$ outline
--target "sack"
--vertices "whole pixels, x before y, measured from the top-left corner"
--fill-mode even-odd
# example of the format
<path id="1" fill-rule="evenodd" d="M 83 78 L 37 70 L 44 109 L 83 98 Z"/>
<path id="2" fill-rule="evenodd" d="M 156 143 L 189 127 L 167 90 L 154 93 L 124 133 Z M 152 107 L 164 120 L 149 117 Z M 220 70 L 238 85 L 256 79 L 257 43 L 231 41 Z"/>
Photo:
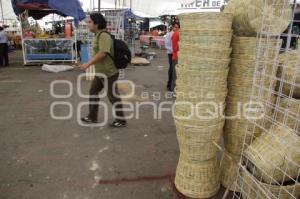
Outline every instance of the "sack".
<path id="1" fill-rule="evenodd" d="M 129 48 L 125 42 L 121 40 L 117 39 L 116 39 L 109 33 L 105 31 L 107 34 L 111 35 L 112 39 L 113 39 L 114 51 L 114 56 L 113 56 L 110 54 L 108 54 L 113 60 L 115 64 L 118 69 L 125 69 L 131 61 L 131 52 Z"/>
<path id="2" fill-rule="evenodd" d="M 56 73 L 61 72 L 72 70 L 74 69 L 74 67 L 66 65 L 49 65 L 45 64 L 42 66 L 42 70 L 44 71 Z"/>

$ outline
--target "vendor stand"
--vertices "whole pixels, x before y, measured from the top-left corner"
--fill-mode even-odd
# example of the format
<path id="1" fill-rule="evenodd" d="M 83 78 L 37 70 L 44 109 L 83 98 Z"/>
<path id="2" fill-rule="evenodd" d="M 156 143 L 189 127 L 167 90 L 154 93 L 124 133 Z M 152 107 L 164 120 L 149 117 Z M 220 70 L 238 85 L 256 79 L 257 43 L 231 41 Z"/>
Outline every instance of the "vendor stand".
<path id="1" fill-rule="evenodd" d="M 68 5 L 61 5 L 64 3 L 56 0 L 47 0 L 34 1 L 31 3 L 27 0 L 19 0 L 13 4 L 16 14 L 19 14 L 19 18 L 21 21 L 22 41 L 24 64 L 35 63 L 62 62 L 68 62 L 72 63 L 77 62 L 77 47 L 76 43 L 77 39 L 76 32 L 73 27 L 73 21 L 75 26 L 77 26 L 79 21 L 85 18 L 85 15 L 79 4 L 78 0 L 72 0 L 68 1 Z M 40 26 L 36 23 L 29 22 L 29 17 L 32 17 L 36 20 L 41 19 L 45 16 L 54 13 L 64 17 L 69 16 L 74 18 L 71 20 L 62 20 L 60 26 L 53 30 L 47 32 L 39 27 Z M 77 12 L 70 12 L 72 9 L 65 10 L 67 8 L 74 7 Z"/>

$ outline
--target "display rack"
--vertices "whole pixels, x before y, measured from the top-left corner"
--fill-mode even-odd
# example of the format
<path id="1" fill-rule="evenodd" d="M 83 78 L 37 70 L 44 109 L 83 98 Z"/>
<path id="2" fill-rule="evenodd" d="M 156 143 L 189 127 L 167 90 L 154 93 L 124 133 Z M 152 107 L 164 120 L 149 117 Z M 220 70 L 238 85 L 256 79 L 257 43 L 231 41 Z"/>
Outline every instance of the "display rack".
<path id="1" fill-rule="evenodd" d="M 49 39 L 27 38 L 22 38 L 24 64 L 33 63 L 40 62 L 38 63 L 45 62 L 77 62 L 77 51 L 75 43 L 76 43 L 76 39 L 69 39 L 65 38 L 53 39 L 49 38 Z"/>

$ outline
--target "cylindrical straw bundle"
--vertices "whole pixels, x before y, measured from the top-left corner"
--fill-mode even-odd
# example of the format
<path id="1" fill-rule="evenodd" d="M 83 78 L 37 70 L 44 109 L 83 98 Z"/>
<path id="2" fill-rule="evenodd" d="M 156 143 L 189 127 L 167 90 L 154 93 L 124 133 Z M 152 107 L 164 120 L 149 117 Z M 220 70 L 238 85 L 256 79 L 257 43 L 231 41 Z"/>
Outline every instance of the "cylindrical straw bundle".
<path id="1" fill-rule="evenodd" d="M 225 9 L 224 13 L 230 13 L 234 14 L 233 27 L 235 35 L 242 36 L 256 36 L 257 33 L 262 33 L 266 32 L 275 35 L 279 35 L 289 26 L 292 15 L 292 11 L 289 0 L 276 0 L 272 1 L 252 0 L 231 0 Z"/>
<path id="2" fill-rule="evenodd" d="M 230 68 L 228 78 L 228 94 L 226 102 L 226 109 L 225 111 L 226 119 L 224 131 L 224 143 L 227 153 L 237 156 L 241 155 L 244 143 L 248 145 L 250 144 L 254 137 L 259 136 L 263 128 L 270 128 L 270 123 L 268 120 L 273 112 L 273 108 L 270 104 L 274 103 L 275 97 L 268 90 L 274 90 L 276 85 L 276 78 L 271 78 L 277 74 L 277 65 L 269 64 L 268 65 L 260 64 L 259 60 L 274 59 L 280 42 L 276 39 L 269 38 L 243 37 L 239 37 L 235 36 L 232 41 L 232 51 Z M 261 128 L 249 126 L 249 120 L 253 121 L 260 124 Z M 253 89 L 253 85 L 258 85 L 266 90 Z M 261 49 L 258 55 L 257 47 L 259 42 Z M 227 173 L 226 169 L 222 167 L 222 173 Z M 252 93 L 256 98 L 250 100 Z M 229 186 L 228 183 L 223 183 L 224 186 Z M 265 74 L 263 77 L 256 74 Z M 232 174 L 231 177 L 235 177 Z"/>
<path id="3" fill-rule="evenodd" d="M 286 126 L 299 132 L 300 132 L 300 119 L 298 116 L 300 112 L 300 100 L 291 98 L 291 99 L 283 97 L 276 99 L 279 100 L 279 106 L 276 110 L 276 121 L 280 123 L 281 124 L 286 125 Z"/>
<path id="4" fill-rule="evenodd" d="M 223 13 L 198 13 L 194 14 L 184 14 L 180 16 L 181 23 L 179 63 L 176 68 L 177 72 L 176 92 L 177 96 L 175 108 L 175 118 L 178 138 L 180 149 L 180 157 L 176 173 L 175 184 L 179 191 L 189 197 L 200 198 L 207 198 L 211 197 L 217 193 L 220 187 L 220 172 L 217 160 L 217 147 L 223 132 L 225 103 L 227 92 L 227 80 L 229 68 L 231 50 L 230 46 L 232 35 L 232 15 Z"/>
<path id="5" fill-rule="evenodd" d="M 225 130 L 225 146 L 228 146 L 227 141 L 234 142 L 235 138 L 239 138 L 244 137 L 248 123 L 249 117 L 254 118 L 257 116 L 256 122 L 264 118 L 261 115 L 271 116 L 273 107 L 265 105 L 269 102 L 274 103 L 275 98 L 268 90 L 274 90 L 276 85 L 276 78 L 270 78 L 277 74 L 277 66 L 272 64 L 265 65 L 261 64 L 256 60 L 257 56 L 261 56 L 263 58 L 273 59 L 276 54 L 277 46 L 280 42 L 276 39 L 264 38 L 258 39 L 254 37 L 234 37 L 232 43 L 233 51 L 228 78 L 228 94 L 226 108 L 226 116 L 232 116 L 240 113 L 238 118 L 230 119 L 226 119 Z M 267 90 L 260 91 L 257 89 L 254 90 L 257 100 L 249 101 L 252 94 L 252 88 L 254 83 Z M 242 152 L 242 145 L 235 144 L 233 145 L 241 147 L 232 151 L 232 147 L 228 148 L 227 151 L 237 155 Z M 263 49 L 260 55 L 257 55 L 256 48 L 258 41 Z M 255 76 L 255 73 L 263 73 L 270 77 L 269 79 L 264 77 Z M 254 134 L 259 134 L 259 129 L 255 129 Z M 240 142 L 242 139 L 236 139 L 236 142 Z M 230 138 L 230 134 L 235 137 Z M 260 64 L 259 68 L 255 67 Z M 247 109 L 248 113 L 244 113 Z"/>
<path id="6" fill-rule="evenodd" d="M 287 52 L 280 54 L 279 60 L 280 64 L 280 65 L 278 73 L 278 77 L 282 79 L 281 83 L 283 84 L 282 87 L 282 93 L 288 96 L 292 95 L 291 96 L 296 98 L 300 98 L 300 72 L 299 74 L 300 67 L 299 65 L 300 55 L 298 50 L 295 50 Z M 278 82 L 278 89 L 280 86 L 280 82 Z"/>

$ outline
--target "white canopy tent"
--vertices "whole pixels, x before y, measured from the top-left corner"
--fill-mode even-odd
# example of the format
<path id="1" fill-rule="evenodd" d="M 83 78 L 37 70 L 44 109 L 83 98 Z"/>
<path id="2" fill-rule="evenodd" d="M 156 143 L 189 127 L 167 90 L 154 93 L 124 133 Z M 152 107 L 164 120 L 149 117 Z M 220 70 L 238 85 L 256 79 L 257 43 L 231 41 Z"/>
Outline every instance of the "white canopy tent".
<path id="1" fill-rule="evenodd" d="M 208 1 L 200 0 L 163 0 L 165 1 L 157 0 L 142 0 L 144 1 L 138 0 L 101 0 L 101 8 L 115 8 L 115 6 L 118 8 L 127 8 L 131 7 L 134 13 L 137 12 L 139 16 L 147 16 L 150 18 L 157 17 L 163 15 L 176 15 L 181 13 L 192 12 L 205 12 L 209 11 L 214 12 L 218 11 L 220 7 L 228 2 L 230 0 L 212 0 Z M 92 6 L 98 7 L 98 0 L 81 0 L 82 2 L 84 1 L 83 5 L 86 10 L 91 10 Z"/>
<path id="2" fill-rule="evenodd" d="M 4 19 L 10 20 L 14 20 L 17 19 L 17 18 L 14 12 L 12 7 L 11 0 L 2 0 L 3 14 L 1 9 L 0 11 L 0 16 L 2 21 L 2 13 L 4 17 Z"/>
<path id="3" fill-rule="evenodd" d="M 203 7 L 203 1 L 199 0 L 163 0 L 165 1 L 157 0 L 142 0 L 144 1 L 138 0 L 101 0 L 101 8 L 115 8 L 115 6 L 118 8 L 132 8 L 133 12 L 139 16 L 144 17 L 152 18 L 160 16 L 164 14 L 172 14 L 176 15 L 185 12 L 191 12 L 191 11 L 195 12 L 203 11 L 198 8 Z M 91 10 L 92 6 L 98 7 L 98 0 L 85 0 L 81 0 L 82 3 L 84 1 L 83 6 L 85 10 Z M 214 0 L 213 2 L 218 2 L 222 6 L 225 0 Z M 195 5 L 186 9 L 185 5 Z M 94 1 L 94 5 L 93 2 Z"/>

